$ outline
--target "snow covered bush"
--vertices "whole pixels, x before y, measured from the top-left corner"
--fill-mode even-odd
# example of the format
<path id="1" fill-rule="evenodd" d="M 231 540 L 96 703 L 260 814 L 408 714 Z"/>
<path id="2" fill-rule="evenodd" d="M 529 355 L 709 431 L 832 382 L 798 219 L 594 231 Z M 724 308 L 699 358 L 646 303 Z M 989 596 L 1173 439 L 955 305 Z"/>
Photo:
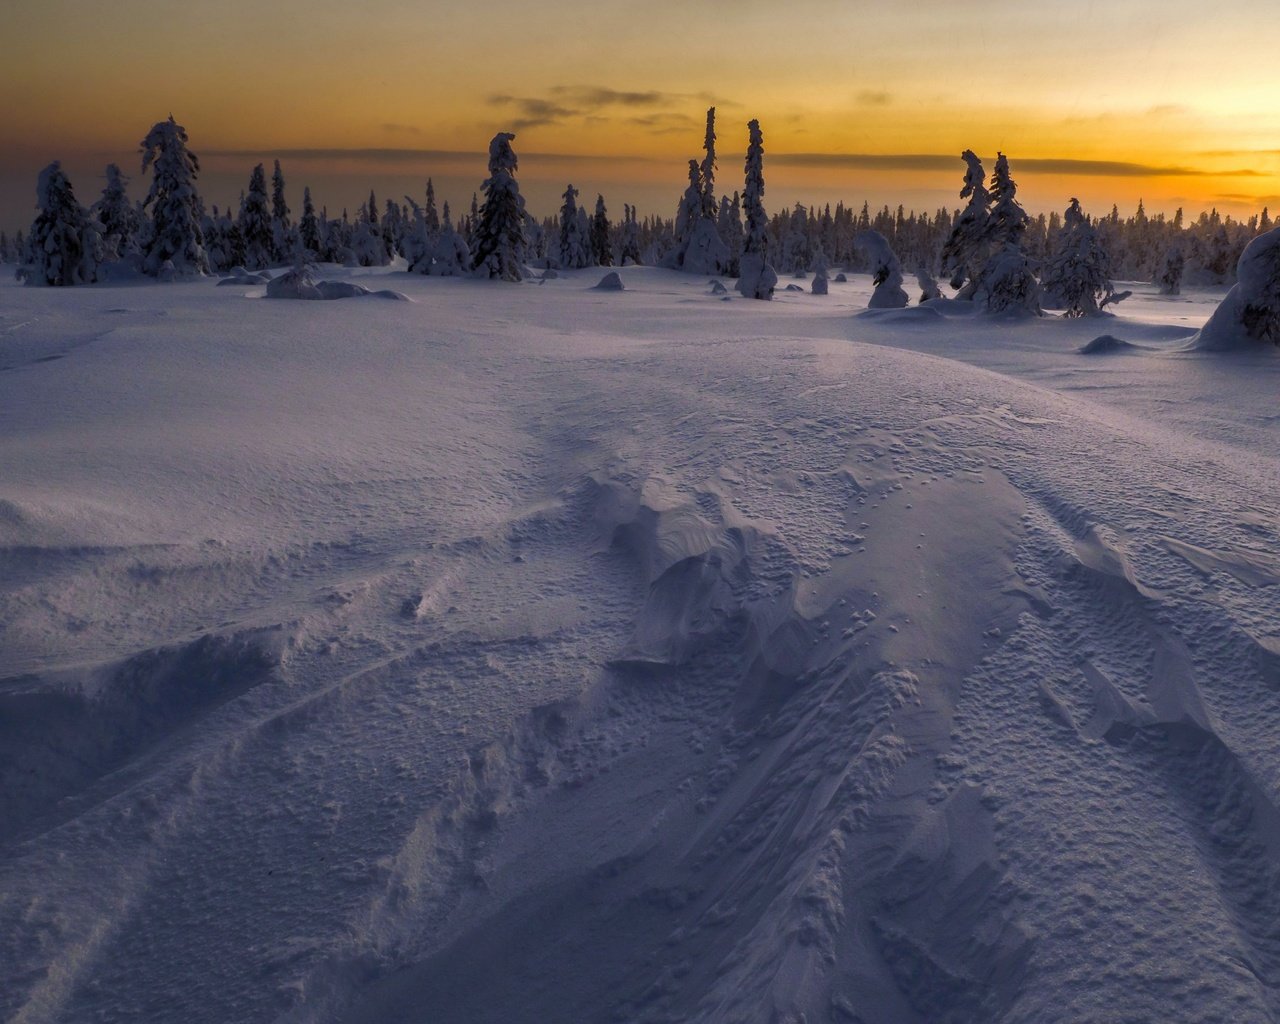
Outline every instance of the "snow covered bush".
<path id="1" fill-rule="evenodd" d="M 916 279 L 921 291 L 920 303 L 942 298 L 942 293 L 936 281 L 927 268 L 921 266 L 916 269 Z"/>
<path id="2" fill-rule="evenodd" d="M 1110 261 L 1093 226 L 1083 212 L 1078 199 L 1072 198 L 1063 216 L 1063 225 L 1056 250 L 1048 264 L 1042 286 L 1046 297 L 1054 306 L 1061 305 L 1064 309 L 1064 315 L 1069 318 L 1095 314 L 1106 306 L 1128 296 L 1128 292 L 1117 294 L 1110 279 Z"/>
<path id="3" fill-rule="evenodd" d="M 829 295 L 829 282 L 827 261 L 824 253 L 819 249 L 815 257 L 813 271 L 814 275 L 811 287 L 812 295 Z"/>
<path id="4" fill-rule="evenodd" d="M 177 124 L 171 114 L 167 121 L 156 123 L 141 143 L 143 171 L 153 168 L 153 179 L 143 207 L 151 210 L 152 225 L 144 250 L 143 270 L 151 274 L 158 274 L 166 261 L 171 261 L 177 275 L 206 274 L 209 269 L 202 231 L 203 204 L 195 185 L 199 171 L 199 160 L 187 148 L 188 137 L 184 127 Z"/>
<path id="5" fill-rule="evenodd" d="M 1194 349 L 1218 351 L 1256 347 L 1259 343 L 1270 342 L 1280 346 L 1280 227 L 1256 237 L 1247 245 L 1237 264 L 1237 283 L 1231 289 L 1192 343 Z"/>
<path id="6" fill-rule="evenodd" d="M 990 258 L 984 268 L 974 299 L 985 303 L 987 311 L 994 314 L 1022 314 L 1041 315 L 1039 284 L 1030 259 L 1020 247 L 1010 244 Z"/>
<path id="7" fill-rule="evenodd" d="M 61 169 L 60 162 L 55 161 L 40 172 L 37 185 L 39 213 L 31 227 L 28 244 L 31 262 L 18 271 L 27 284 L 61 286 L 93 283 L 97 278 L 101 252 L 99 226 L 75 198 L 71 184 Z"/>
<path id="8" fill-rule="evenodd" d="M 471 253 L 472 266 L 477 276 L 519 282 L 525 275 L 524 263 L 526 242 L 525 223 L 525 204 L 515 177 L 519 162 L 510 144 L 516 136 L 512 133 L 500 131 L 489 144 L 489 176 L 482 185 L 486 199 L 479 210 Z"/>

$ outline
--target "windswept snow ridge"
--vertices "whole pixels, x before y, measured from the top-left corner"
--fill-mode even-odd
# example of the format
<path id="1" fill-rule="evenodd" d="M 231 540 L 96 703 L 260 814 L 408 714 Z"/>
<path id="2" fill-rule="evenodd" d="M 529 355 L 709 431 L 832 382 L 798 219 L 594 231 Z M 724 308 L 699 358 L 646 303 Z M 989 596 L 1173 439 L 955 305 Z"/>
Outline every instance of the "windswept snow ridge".
<path id="1" fill-rule="evenodd" d="M 1143 339 L 1121 360 L 1079 358 L 1097 325 L 948 316 L 945 307 L 865 316 L 870 280 L 832 281 L 827 302 L 780 293 L 772 304 L 712 293 L 687 275 L 628 266 L 617 294 L 596 296 L 591 271 L 566 271 L 537 289 L 396 274 L 413 303 L 264 303 L 202 281 L 150 289 L 6 290 L 20 306 L 0 344 L 0 939 L 0 1016 L 18 1021 L 860 1021 L 864 1024 L 1079 1020 L 1280 1021 L 1280 549 L 1273 368 L 1173 353 L 1196 323 L 1170 328 L 1187 309 L 1139 295 L 1117 333 Z"/>

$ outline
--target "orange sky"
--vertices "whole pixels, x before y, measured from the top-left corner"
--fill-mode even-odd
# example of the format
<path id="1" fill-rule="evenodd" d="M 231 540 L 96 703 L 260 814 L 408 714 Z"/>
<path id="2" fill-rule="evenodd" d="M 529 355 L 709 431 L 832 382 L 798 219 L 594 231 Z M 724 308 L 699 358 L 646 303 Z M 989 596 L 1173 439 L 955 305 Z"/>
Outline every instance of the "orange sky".
<path id="1" fill-rule="evenodd" d="M 170 0 L 116 0 L 110 7 L 78 0 L 48 0 L 9 9 L 0 90 L 10 101 L 0 122 L 0 225 L 10 229 L 30 222 L 36 172 L 51 159 L 62 158 L 83 203 L 93 200 L 108 159 L 137 173 L 136 145 L 152 122 L 174 113 L 206 166 L 202 189 L 213 204 L 234 201 L 254 162 L 281 154 L 295 207 L 306 182 L 333 213 L 376 188 L 380 196 L 419 195 L 428 173 L 454 205 L 465 204 L 483 177 L 485 144 L 496 130 L 515 130 L 523 185 L 535 213 L 551 213 L 568 179 L 588 197 L 603 191 L 612 209 L 627 201 L 670 216 L 684 183 L 686 158 L 700 155 L 704 109 L 717 105 L 722 192 L 739 184 L 746 119 L 758 116 L 765 131 L 767 202 L 772 210 L 796 202 L 901 203 L 922 209 L 956 205 L 966 146 L 987 157 L 1006 151 L 1029 209 L 1062 208 L 1073 194 L 1099 214 L 1116 201 L 1126 213 L 1143 197 L 1149 211 L 1185 206 L 1190 215 L 1212 205 L 1241 216 L 1280 202 L 1280 67 L 1274 56 L 1273 7 L 1249 0 L 1127 0 L 1029 3 L 1025 0 L 918 1 L 912 5 L 804 0 L 788 4 L 597 0 L 591 4 L 489 0 L 480 19 L 474 6 L 405 0 L 222 1 L 181 7 Z"/>

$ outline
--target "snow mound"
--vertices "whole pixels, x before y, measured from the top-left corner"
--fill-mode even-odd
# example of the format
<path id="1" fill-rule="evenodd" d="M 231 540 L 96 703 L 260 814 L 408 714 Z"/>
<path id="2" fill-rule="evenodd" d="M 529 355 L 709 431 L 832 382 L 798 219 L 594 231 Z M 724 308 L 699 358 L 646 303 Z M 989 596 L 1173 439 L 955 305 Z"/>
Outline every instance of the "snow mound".
<path id="1" fill-rule="evenodd" d="M 719 280 L 712 280 L 710 283 L 710 294 L 715 295 L 725 295 L 728 291 L 727 287 Z"/>
<path id="2" fill-rule="evenodd" d="M 606 274 L 594 287 L 595 290 L 610 291 L 620 291 L 625 290 L 625 286 L 622 281 L 617 271 Z"/>
<path id="3" fill-rule="evenodd" d="M 267 282 L 266 298 L 277 299 L 314 300 L 324 298 L 308 272 L 304 270 L 291 270 Z"/>
<path id="4" fill-rule="evenodd" d="M 1110 335 L 1100 335 L 1076 350 L 1083 355 L 1130 353 L 1145 349 L 1145 346 L 1141 346 Z"/>
<path id="5" fill-rule="evenodd" d="M 845 273 L 837 273 L 834 279 L 835 283 L 847 283 L 848 279 Z"/>
<path id="6" fill-rule="evenodd" d="M 1254 238 L 1242 252 L 1237 267 L 1237 281 L 1199 333 L 1187 345 L 1188 350 L 1209 351 L 1260 350 L 1262 342 L 1271 342 L 1280 347 L 1280 227 Z"/>
<path id="7" fill-rule="evenodd" d="M 789 284 L 784 288 L 788 292 L 796 292 L 803 293 L 804 289 L 797 285 L 793 284 Z"/>
<path id="8" fill-rule="evenodd" d="M 874 320 L 890 323 L 932 323 L 944 319 L 944 313 L 930 305 L 920 305 L 913 307 L 892 307 L 882 308 L 870 307 L 855 314 L 855 318 Z"/>

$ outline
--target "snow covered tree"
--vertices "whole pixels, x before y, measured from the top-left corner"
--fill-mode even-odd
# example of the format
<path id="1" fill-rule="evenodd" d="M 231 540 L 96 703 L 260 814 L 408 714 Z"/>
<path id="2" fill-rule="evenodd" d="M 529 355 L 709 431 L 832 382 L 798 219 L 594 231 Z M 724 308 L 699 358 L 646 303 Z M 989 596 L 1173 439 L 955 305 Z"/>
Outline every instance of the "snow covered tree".
<path id="1" fill-rule="evenodd" d="M 448 202 L 443 205 L 443 217 L 441 226 L 435 238 L 432 263 L 428 272 L 433 276 L 463 276 L 470 270 L 471 260 L 469 249 L 464 239 L 453 227 Z"/>
<path id="2" fill-rule="evenodd" d="M 909 298 L 903 286 L 903 276 L 901 264 L 885 236 L 876 230 L 870 229 L 858 233 L 857 245 L 866 255 L 871 266 L 874 289 L 867 308 L 902 308 L 908 306 Z"/>
<path id="3" fill-rule="evenodd" d="M 1161 285 L 1161 294 L 1168 295 L 1179 295 L 1185 266 L 1185 258 L 1181 249 L 1178 245 L 1174 244 L 1166 252 L 1163 264 L 1156 283 Z"/>
<path id="4" fill-rule="evenodd" d="M 595 265 L 608 267 L 613 265 L 612 250 L 610 236 L 611 228 L 603 196 L 598 194 L 594 214 L 591 221 L 590 236 L 591 257 Z"/>
<path id="5" fill-rule="evenodd" d="M 1110 279 L 1110 261 L 1098 238 L 1095 229 L 1083 212 L 1078 199 L 1072 198 L 1063 216 L 1063 226 L 1056 249 L 1048 264 L 1043 283 L 1044 293 L 1056 304 L 1061 303 L 1067 318 L 1079 317 L 1096 313 L 1110 303 L 1118 301 L 1129 293 L 1117 295 Z"/>
<path id="6" fill-rule="evenodd" d="M 715 124 L 715 107 L 711 106 L 707 111 L 704 141 L 704 158 L 699 169 L 700 201 L 699 217 L 714 222 L 719 211 L 714 186 L 715 171 L 717 166 L 715 148 L 716 139 Z"/>
<path id="7" fill-rule="evenodd" d="M 636 208 L 624 203 L 624 219 L 620 234 L 620 262 L 622 266 L 641 264 L 640 229 Z"/>
<path id="8" fill-rule="evenodd" d="M 270 217 L 271 230 L 272 262 L 277 264 L 291 260 L 293 255 L 292 223 L 290 217 L 290 211 L 284 193 L 285 183 L 279 160 L 275 160 L 272 178 L 271 208 Z"/>
<path id="9" fill-rule="evenodd" d="M 763 172 L 763 137 L 758 120 L 754 119 L 749 122 L 749 144 L 745 160 L 745 182 L 742 200 L 746 223 L 738 286 L 739 292 L 747 297 L 765 300 L 771 299 L 778 280 L 776 272 L 767 262 L 767 241 L 768 219 L 763 203 L 765 188 Z"/>
<path id="10" fill-rule="evenodd" d="M 489 144 L 489 176 L 482 185 L 486 199 L 479 211 L 472 244 L 472 264 L 477 276 L 519 282 L 525 276 L 524 263 L 526 241 L 525 226 L 525 204 L 515 177 L 519 162 L 510 144 L 515 137 L 513 133 L 499 132 Z"/>
<path id="11" fill-rule="evenodd" d="M 664 265 L 696 274 L 722 274 L 729 264 L 729 253 L 717 229 L 718 206 L 714 190 L 714 177 L 716 165 L 715 145 L 716 137 L 714 125 L 715 107 L 708 109 L 704 146 L 705 155 L 701 163 L 695 160 L 689 160 L 689 183 L 678 209 L 675 228 L 676 246 L 664 259 Z"/>
<path id="12" fill-rule="evenodd" d="M 1001 153 L 998 157 L 991 184 L 992 203 L 988 212 L 984 236 L 985 244 L 991 254 L 976 277 L 972 281 L 974 298 L 983 297 L 988 311 L 993 313 L 1026 312 L 1040 315 L 1040 286 L 1035 274 L 1034 262 L 1022 245 L 1029 219 L 1016 198 L 1017 187 L 1010 174 L 1007 158 Z"/>
<path id="13" fill-rule="evenodd" d="M 728 196 L 722 197 L 717 223 L 717 230 L 728 251 L 729 257 L 725 272 L 731 276 L 738 276 L 740 272 L 740 261 L 743 249 L 744 237 L 741 214 L 740 194 L 735 190 L 731 200 Z"/>
<path id="14" fill-rule="evenodd" d="M 1011 176 L 1007 157 L 1002 153 L 998 153 L 990 187 L 990 205 L 987 217 L 985 232 L 988 243 L 993 251 L 999 251 L 1011 245 L 1021 247 L 1030 219 L 1016 198 L 1017 186 Z"/>
<path id="15" fill-rule="evenodd" d="M 989 250 L 987 225 L 990 196 L 985 184 L 985 174 L 980 159 L 970 150 L 965 150 L 962 156 L 967 168 L 960 197 L 970 201 L 958 219 L 942 250 L 942 273 L 949 277 L 951 286 L 959 291 L 959 298 L 972 298 L 982 269 L 989 256 Z"/>
<path id="16" fill-rule="evenodd" d="M 103 260 L 116 260 L 136 251 L 141 220 L 134 205 L 127 195 L 127 179 L 116 164 L 112 163 L 107 166 L 105 174 L 106 182 L 101 196 L 91 209 L 91 214 L 101 226 Z"/>
<path id="17" fill-rule="evenodd" d="M 424 210 L 424 220 L 429 237 L 434 238 L 441 229 L 440 217 L 437 209 L 435 192 L 432 179 L 428 177 L 426 185 L 426 200 Z"/>
<path id="18" fill-rule="evenodd" d="M 37 186 L 39 212 L 30 230 L 29 242 L 30 262 L 23 275 L 28 284 L 62 286 L 92 283 L 97 280 L 101 251 L 99 225 L 76 200 L 71 184 L 61 169 L 60 162 L 54 161 L 40 173 Z"/>
<path id="19" fill-rule="evenodd" d="M 143 173 L 153 167 L 153 179 L 143 206 L 151 210 L 152 224 L 144 250 L 143 270 L 151 275 L 159 274 L 165 263 L 170 261 L 176 274 L 205 274 L 209 268 L 201 227 L 203 205 L 196 186 L 200 166 L 197 157 L 187 149 L 188 136 L 184 127 L 177 124 L 171 114 L 167 121 L 156 123 L 141 144 Z"/>
<path id="20" fill-rule="evenodd" d="M 274 264 L 274 242 L 270 207 L 268 198 L 264 165 L 260 163 L 252 170 L 247 192 L 242 201 L 237 222 L 243 242 L 245 268 L 249 270 L 263 270 Z"/>
<path id="21" fill-rule="evenodd" d="M 564 202 L 559 212 L 559 222 L 554 255 L 554 262 L 559 267 L 567 269 L 579 269 L 590 265 L 591 255 L 589 238 L 581 232 L 580 210 L 576 201 L 579 191 L 570 184 L 563 195 Z"/>
<path id="22" fill-rule="evenodd" d="M 316 258 L 321 254 L 323 245 L 320 224 L 317 217 L 309 187 L 304 187 L 303 206 L 303 213 L 299 225 L 299 235 L 302 246 Z"/>

